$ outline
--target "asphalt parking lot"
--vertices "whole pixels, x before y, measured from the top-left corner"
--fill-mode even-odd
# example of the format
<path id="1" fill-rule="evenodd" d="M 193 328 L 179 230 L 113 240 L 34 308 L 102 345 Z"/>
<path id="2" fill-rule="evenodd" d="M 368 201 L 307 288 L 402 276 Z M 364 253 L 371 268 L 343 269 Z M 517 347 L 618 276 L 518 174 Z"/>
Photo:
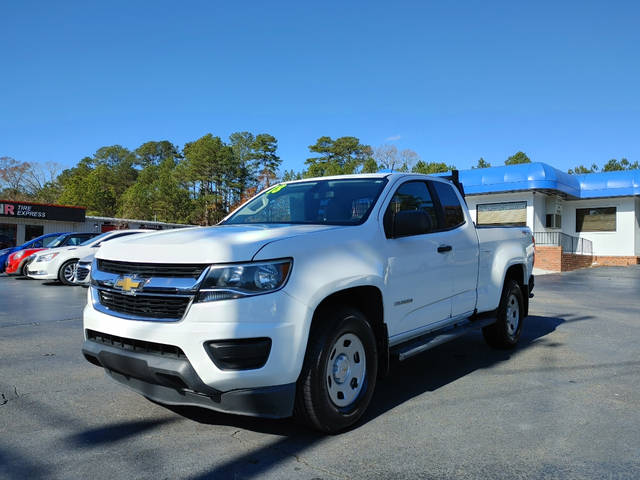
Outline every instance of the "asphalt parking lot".
<path id="1" fill-rule="evenodd" d="M 339 479 L 436 478 L 579 478 L 636 479 L 640 473 L 640 267 L 607 267 L 538 277 L 532 307 L 519 347 L 510 353 L 488 349 L 480 334 L 473 334 L 394 366 L 391 376 L 379 383 L 369 412 L 357 427 L 338 436 L 319 436 L 287 420 L 275 421 L 245 418 L 190 408 L 170 409 L 154 404 L 108 379 L 100 369 L 87 363 L 80 354 L 82 335 L 81 311 L 86 300 L 86 289 L 0 276 L 0 478 L 102 478 Z"/>

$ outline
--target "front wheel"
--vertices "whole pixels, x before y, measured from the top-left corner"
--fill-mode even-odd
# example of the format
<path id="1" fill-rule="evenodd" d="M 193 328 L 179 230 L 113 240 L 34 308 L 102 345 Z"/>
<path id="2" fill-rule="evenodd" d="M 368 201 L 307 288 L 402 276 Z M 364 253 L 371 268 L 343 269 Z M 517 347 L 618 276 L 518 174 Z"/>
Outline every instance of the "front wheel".
<path id="1" fill-rule="evenodd" d="M 67 260 L 60 268 L 58 274 L 58 280 L 65 285 L 74 285 L 74 281 L 78 260 Z"/>
<path id="2" fill-rule="evenodd" d="M 324 309 L 316 320 L 316 327 L 311 331 L 304 363 L 297 387 L 295 414 L 298 419 L 309 426 L 327 433 L 335 433 L 345 429 L 357 422 L 364 413 L 370 402 L 375 386 L 377 374 L 377 352 L 375 338 L 370 325 L 359 311 L 349 308 Z"/>
<path id="3" fill-rule="evenodd" d="M 483 328 L 483 334 L 486 341 L 491 347 L 502 349 L 509 349 L 515 347 L 520 337 L 523 324 L 524 310 L 523 305 L 524 305 L 522 292 L 517 282 L 513 280 L 509 280 L 504 286 L 500 304 L 497 310 L 497 322 L 487 327 Z"/>

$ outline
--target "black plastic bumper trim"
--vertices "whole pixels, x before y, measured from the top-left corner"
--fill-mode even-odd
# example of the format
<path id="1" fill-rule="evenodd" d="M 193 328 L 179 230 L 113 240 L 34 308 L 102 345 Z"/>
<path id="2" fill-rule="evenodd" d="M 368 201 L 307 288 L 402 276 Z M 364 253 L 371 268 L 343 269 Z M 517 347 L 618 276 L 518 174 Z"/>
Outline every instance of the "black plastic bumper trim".
<path id="1" fill-rule="evenodd" d="M 222 370 L 244 370 L 257 369 L 263 367 L 266 363 L 270 353 L 272 342 L 270 338 L 265 337 L 254 338 L 208 341 L 204 343 L 204 347 L 209 356 L 218 368 Z"/>
<path id="2" fill-rule="evenodd" d="M 226 413 L 268 418 L 284 418 L 292 415 L 296 388 L 296 383 L 274 386 L 233 390 L 221 392 L 203 383 L 187 359 L 165 358 L 155 355 L 126 351 L 87 340 L 83 345 L 82 351 L 86 359 L 92 364 L 102 366 L 112 378 L 139 393 L 157 402 L 172 405 L 185 405 L 201 407 Z"/>

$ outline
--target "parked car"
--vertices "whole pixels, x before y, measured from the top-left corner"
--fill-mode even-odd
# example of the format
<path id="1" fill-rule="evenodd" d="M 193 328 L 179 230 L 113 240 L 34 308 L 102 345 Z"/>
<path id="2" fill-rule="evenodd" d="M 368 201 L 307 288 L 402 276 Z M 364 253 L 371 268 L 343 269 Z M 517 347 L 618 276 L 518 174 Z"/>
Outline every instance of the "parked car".
<path id="1" fill-rule="evenodd" d="M 77 264 L 76 271 L 73 283 L 84 287 L 88 287 L 90 283 L 90 274 L 92 265 L 95 255 L 89 255 L 80 259 Z"/>
<path id="2" fill-rule="evenodd" d="M 82 243 L 76 246 L 70 246 L 47 249 L 48 250 L 36 253 L 33 259 L 29 264 L 27 270 L 27 275 L 31 278 L 41 280 L 57 280 L 66 285 L 73 285 L 76 267 L 78 260 L 90 254 L 95 249 L 99 247 L 104 243 L 112 240 L 137 233 L 149 233 L 153 231 L 149 230 L 139 230 L 116 230 L 110 231 L 89 239 Z"/>
<path id="3" fill-rule="evenodd" d="M 307 179 L 278 185 L 252 198 L 215 227 L 165 231 L 105 245 L 97 253 L 91 274 L 90 301 L 84 312 L 84 357 L 116 380 L 158 403 L 199 406 L 224 412 L 275 418 L 296 415 L 305 423 L 324 432 L 338 432 L 352 425 L 363 415 L 372 397 L 377 379 L 388 372 L 390 358 L 405 359 L 472 330 L 481 329 L 488 344 L 498 348 L 513 348 L 519 340 L 533 285 L 533 237 L 527 227 L 476 228 L 464 201 L 463 191 L 455 175 L 448 179 L 415 174 L 392 173 Z"/>
<path id="4" fill-rule="evenodd" d="M 73 282 L 74 284 L 83 286 L 88 287 L 90 283 L 90 275 L 92 264 L 96 253 L 95 248 L 90 254 L 82 258 L 78 261 Z M 149 233 L 152 231 L 149 230 L 144 233 Z"/>
<path id="5" fill-rule="evenodd" d="M 70 235 L 70 232 L 60 233 L 52 233 L 43 235 L 30 240 L 21 245 L 7 248 L 0 250 L 0 273 L 2 273 L 5 269 L 8 256 L 13 253 L 24 249 L 33 248 L 43 248 L 47 247 L 58 239 L 62 235 Z"/>
<path id="6" fill-rule="evenodd" d="M 47 249 L 45 248 L 28 248 L 9 254 L 5 267 L 5 272 L 9 275 L 26 276 L 26 271 L 27 261 L 30 256 L 38 252 Z"/>

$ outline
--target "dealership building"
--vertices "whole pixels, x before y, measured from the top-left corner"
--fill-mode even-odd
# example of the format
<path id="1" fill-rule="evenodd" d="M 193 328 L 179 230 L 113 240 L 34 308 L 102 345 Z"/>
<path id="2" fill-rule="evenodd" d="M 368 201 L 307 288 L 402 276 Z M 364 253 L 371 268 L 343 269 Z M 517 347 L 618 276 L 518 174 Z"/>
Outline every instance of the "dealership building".
<path id="1" fill-rule="evenodd" d="M 86 216 L 86 209 L 82 207 L 64 206 L 4 200 L 0 200 L 0 247 L 19 245 L 31 239 L 47 233 L 66 232 L 95 232 L 100 233 L 115 229 L 138 228 L 158 230 L 185 227 L 189 225 L 176 224 L 152 221 L 90 216 Z"/>
<path id="2" fill-rule="evenodd" d="M 471 215 L 478 225 L 514 225 L 527 226 L 533 231 L 536 242 L 536 266 L 544 269 L 562 271 L 593 265 L 627 265 L 640 263 L 640 170 L 606 172 L 578 175 L 570 175 L 543 162 L 460 171 L 460 180 L 463 184 Z"/>

